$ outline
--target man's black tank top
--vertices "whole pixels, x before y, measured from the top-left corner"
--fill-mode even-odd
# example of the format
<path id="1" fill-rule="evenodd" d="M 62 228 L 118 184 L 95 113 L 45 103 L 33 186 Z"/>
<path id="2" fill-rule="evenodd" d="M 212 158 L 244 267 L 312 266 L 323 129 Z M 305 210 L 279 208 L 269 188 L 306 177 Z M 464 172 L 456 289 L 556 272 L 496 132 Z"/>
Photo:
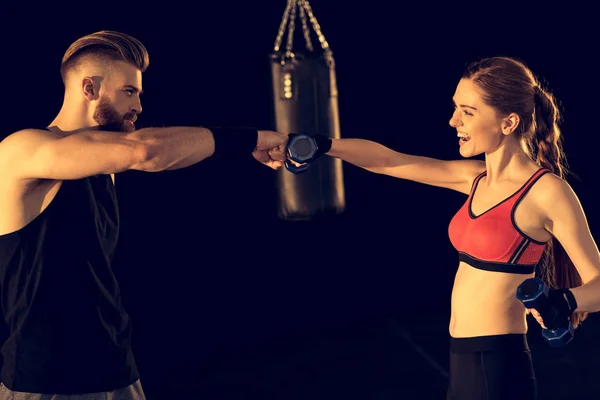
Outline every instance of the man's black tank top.
<path id="1" fill-rule="evenodd" d="M 119 228 L 119 212 L 115 189 L 110 175 L 99 175 L 77 180 L 64 180 L 53 200 L 43 212 L 27 225 L 18 231 L 0 236 L 0 288 L 2 310 L 7 332 L 1 348 L 3 363 L 0 378 L 5 386 L 14 391 L 55 394 L 71 394 L 109 391 L 129 385 L 138 379 L 138 369 L 130 346 L 131 332 L 130 320 L 122 305 L 120 290 L 111 266 L 117 243 Z"/>

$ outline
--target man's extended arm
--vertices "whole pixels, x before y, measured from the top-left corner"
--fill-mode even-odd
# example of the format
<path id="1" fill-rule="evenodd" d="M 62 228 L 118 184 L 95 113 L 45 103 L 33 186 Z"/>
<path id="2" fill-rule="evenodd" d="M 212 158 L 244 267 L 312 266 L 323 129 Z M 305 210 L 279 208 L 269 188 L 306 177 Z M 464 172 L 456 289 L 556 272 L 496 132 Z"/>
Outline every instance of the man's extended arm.
<path id="1" fill-rule="evenodd" d="M 137 170 L 153 172 L 189 166 L 210 157 L 232 157 L 251 153 L 260 146 L 271 148 L 285 145 L 288 136 L 275 132 L 250 129 L 237 129 L 190 127 L 166 127 L 164 128 L 144 128 L 131 133 L 96 131 L 92 130 L 61 137 L 43 130 L 21 130 L 7 137 L 0 145 L 0 168 L 6 168 L 15 177 L 25 179 L 76 179 L 92 175 L 117 173 L 127 170 Z"/>

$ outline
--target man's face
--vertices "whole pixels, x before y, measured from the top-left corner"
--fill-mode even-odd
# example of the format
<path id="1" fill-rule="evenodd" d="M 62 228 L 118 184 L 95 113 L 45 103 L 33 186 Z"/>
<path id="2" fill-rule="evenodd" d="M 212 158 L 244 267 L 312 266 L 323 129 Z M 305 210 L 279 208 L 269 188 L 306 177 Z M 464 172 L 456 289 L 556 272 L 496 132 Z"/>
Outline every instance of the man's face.
<path id="1" fill-rule="evenodd" d="M 136 112 L 119 112 L 114 104 L 106 97 L 103 97 L 98 100 L 98 104 L 93 114 L 93 118 L 99 126 L 101 130 L 123 132 L 131 132 L 135 131 L 135 127 L 134 123 L 137 118 Z"/>
<path id="2" fill-rule="evenodd" d="M 93 114 L 94 121 L 99 125 L 102 130 L 125 132 L 132 132 L 136 129 L 134 124 L 138 116 L 142 111 L 140 96 L 142 92 L 142 82 L 141 72 L 135 67 L 124 62 L 115 62 L 114 66 L 111 70 L 110 76 L 106 80 L 101 90 L 99 99 Z"/>

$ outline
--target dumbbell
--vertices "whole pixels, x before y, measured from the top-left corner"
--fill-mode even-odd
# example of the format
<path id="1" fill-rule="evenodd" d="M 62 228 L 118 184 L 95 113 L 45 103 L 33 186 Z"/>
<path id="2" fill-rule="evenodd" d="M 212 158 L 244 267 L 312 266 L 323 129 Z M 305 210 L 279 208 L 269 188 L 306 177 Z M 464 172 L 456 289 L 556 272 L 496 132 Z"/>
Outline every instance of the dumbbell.
<path id="1" fill-rule="evenodd" d="M 318 149 L 316 140 L 310 136 L 304 133 L 297 133 L 293 134 L 290 134 L 287 146 L 287 155 L 289 160 L 286 160 L 284 164 L 287 170 L 295 174 L 301 173 L 307 170 L 314 159 Z M 304 165 L 297 166 L 290 162 L 290 160 Z"/>
<path id="2" fill-rule="evenodd" d="M 517 289 L 517 298 L 523 303 L 526 308 L 535 309 L 543 316 L 548 306 L 549 287 L 544 282 L 537 278 L 531 278 L 524 281 Z M 574 328 L 569 320 L 568 325 L 555 330 L 551 329 L 542 329 L 542 335 L 548 344 L 554 347 L 564 346 L 572 340 L 574 335 Z"/>

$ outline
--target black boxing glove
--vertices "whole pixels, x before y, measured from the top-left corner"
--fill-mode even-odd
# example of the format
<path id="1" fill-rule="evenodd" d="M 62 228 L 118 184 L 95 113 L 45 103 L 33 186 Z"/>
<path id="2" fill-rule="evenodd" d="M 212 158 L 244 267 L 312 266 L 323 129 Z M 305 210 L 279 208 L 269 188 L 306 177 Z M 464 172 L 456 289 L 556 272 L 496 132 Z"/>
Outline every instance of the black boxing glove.
<path id="1" fill-rule="evenodd" d="M 548 299 L 542 310 L 538 310 L 546 327 L 551 330 L 555 330 L 568 327 L 570 317 L 578 306 L 575 298 L 573 294 L 569 289 L 564 288 L 562 289 L 551 289 L 548 295 Z"/>

